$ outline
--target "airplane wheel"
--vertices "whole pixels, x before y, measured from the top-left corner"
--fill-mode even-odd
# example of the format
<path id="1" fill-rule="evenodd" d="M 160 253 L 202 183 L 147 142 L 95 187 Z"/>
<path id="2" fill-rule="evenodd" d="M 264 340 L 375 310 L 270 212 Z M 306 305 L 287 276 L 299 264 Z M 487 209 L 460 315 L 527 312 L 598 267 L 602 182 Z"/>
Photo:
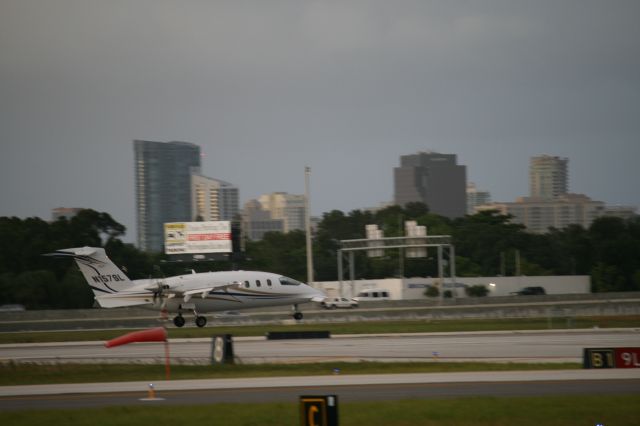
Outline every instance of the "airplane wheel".
<path id="1" fill-rule="evenodd" d="M 207 321 L 206 317 L 202 316 L 198 316 L 195 320 L 196 325 L 201 328 L 205 326 L 207 322 Z"/>
<path id="2" fill-rule="evenodd" d="M 176 327 L 183 327 L 185 323 L 185 319 L 180 315 L 174 317 L 173 322 Z"/>
<path id="3" fill-rule="evenodd" d="M 296 312 L 295 314 L 294 312 L 293 318 L 296 320 L 302 320 L 303 318 L 303 314 L 300 312 Z"/>

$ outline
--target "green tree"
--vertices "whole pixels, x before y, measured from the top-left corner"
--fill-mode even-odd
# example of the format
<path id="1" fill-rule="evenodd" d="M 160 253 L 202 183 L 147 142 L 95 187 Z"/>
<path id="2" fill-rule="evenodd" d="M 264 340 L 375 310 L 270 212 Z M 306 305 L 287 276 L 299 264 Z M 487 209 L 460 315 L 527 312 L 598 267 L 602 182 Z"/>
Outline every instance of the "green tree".
<path id="1" fill-rule="evenodd" d="M 510 217 L 500 214 L 496 211 L 484 211 L 476 214 L 457 219 L 452 223 L 453 233 L 453 241 L 457 254 L 472 260 L 479 268 L 482 275 L 489 276 L 500 274 L 501 253 L 526 247 L 528 237 L 522 225 L 510 223 Z M 460 273 L 464 275 L 467 271 L 461 270 Z M 512 267 L 511 272 L 515 272 Z"/>
<path id="2" fill-rule="evenodd" d="M 59 249 L 85 246 L 96 246 L 101 247 L 105 244 L 121 244 L 119 237 L 124 235 L 125 227 L 117 222 L 108 213 L 101 213 L 91 210 L 82 210 L 74 217 L 70 219 L 63 218 L 51 223 L 35 218 L 20 219 L 13 217 L 0 217 L 0 298 L 3 303 L 22 303 L 29 309 L 68 307 L 90 307 L 93 300 L 86 297 L 91 293 L 85 282 L 71 276 L 69 271 L 75 271 L 76 266 L 70 261 L 54 259 L 42 255 Z"/>
<path id="3" fill-rule="evenodd" d="M 428 286 L 423 294 L 427 297 L 433 298 L 438 297 L 440 293 L 439 289 L 435 286 Z"/>
<path id="4" fill-rule="evenodd" d="M 300 231 L 293 231 L 285 234 L 278 232 L 270 232 L 266 233 L 261 241 L 251 242 L 247 244 L 247 256 L 249 260 L 245 263 L 252 269 L 257 269 L 269 272 L 279 273 L 301 281 L 306 281 L 306 245 L 304 232 Z"/>
<path id="5" fill-rule="evenodd" d="M 592 245 L 592 257 L 594 265 L 592 271 L 593 286 L 595 291 L 625 291 L 640 290 L 635 279 L 635 274 L 640 264 L 640 223 L 638 218 L 628 221 L 614 217 L 602 217 L 595 220 L 589 229 L 589 235 Z"/>

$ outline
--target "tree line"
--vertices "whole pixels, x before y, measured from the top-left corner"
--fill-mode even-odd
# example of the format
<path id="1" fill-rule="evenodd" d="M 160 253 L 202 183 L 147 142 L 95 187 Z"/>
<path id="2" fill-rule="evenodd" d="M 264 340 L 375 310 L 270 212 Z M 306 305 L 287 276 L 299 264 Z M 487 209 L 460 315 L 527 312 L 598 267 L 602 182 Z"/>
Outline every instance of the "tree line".
<path id="1" fill-rule="evenodd" d="M 522 225 L 510 223 L 510 217 L 491 211 L 451 219 L 431 213 L 423 203 L 411 203 L 404 207 L 393 206 L 374 212 L 356 210 L 346 213 L 336 210 L 324 213 L 313 238 L 314 276 L 316 281 L 337 280 L 337 251 L 340 247 L 340 240 L 364 238 L 366 224 L 377 224 L 384 232 L 385 237 L 403 236 L 405 220 L 412 220 L 427 227 L 429 235 L 451 235 L 455 247 L 457 276 L 535 275 L 590 275 L 593 292 L 640 291 L 640 216 L 627 220 L 614 217 L 597 218 L 588 229 L 575 225 L 560 229 L 550 229 L 546 234 L 531 234 Z M 0 304 L 21 304 L 31 309 L 87 308 L 93 306 L 93 296 L 73 261 L 41 256 L 59 249 L 86 246 L 103 246 L 112 260 L 124 269 L 131 279 L 169 276 L 184 273 L 186 266 L 199 272 L 231 269 L 260 270 L 279 273 L 302 281 L 306 280 L 306 253 L 304 232 L 269 233 L 260 241 L 246 241 L 246 252 L 229 260 L 188 264 L 166 263 L 167 256 L 161 253 L 146 253 L 121 240 L 127 230 L 107 213 L 84 209 L 71 219 L 61 218 L 51 223 L 37 218 L 0 217 Z M 435 250 L 429 250 L 427 258 L 401 258 L 398 250 L 388 249 L 380 258 L 368 258 L 365 252 L 354 252 L 356 279 L 396 277 L 438 276 Z"/>

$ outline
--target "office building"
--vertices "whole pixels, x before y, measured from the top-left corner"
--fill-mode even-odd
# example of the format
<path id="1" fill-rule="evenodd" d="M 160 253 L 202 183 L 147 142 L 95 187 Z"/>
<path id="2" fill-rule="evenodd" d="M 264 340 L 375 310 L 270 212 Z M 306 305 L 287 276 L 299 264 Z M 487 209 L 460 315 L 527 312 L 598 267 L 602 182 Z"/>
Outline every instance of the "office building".
<path id="1" fill-rule="evenodd" d="M 185 142 L 162 142 L 134 140 L 136 199 L 136 215 L 138 248 L 144 251 L 153 251 L 158 252 L 163 250 L 164 236 L 163 224 L 168 222 L 191 221 L 191 175 L 198 172 L 200 168 L 200 147 L 194 144 Z"/>
<path id="2" fill-rule="evenodd" d="M 606 205 L 600 201 L 595 201 L 583 194 L 563 194 L 552 199 L 540 197 L 518 197 L 515 202 L 493 203 L 477 207 L 476 211 L 491 210 L 498 210 L 501 214 L 514 216 L 510 222 L 522 224 L 531 232 L 538 233 L 545 233 L 552 227 L 560 230 L 573 223 L 588 228 L 596 218 L 604 215 Z"/>
<path id="3" fill-rule="evenodd" d="M 467 184 L 466 192 L 467 198 L 467 214 L 471 215 L 475 213 L 475 208 L 478 206 L 488 204 L 491 202 L 490 192 L 477 189 L 475 183 L 471 182 Z"/>
<path id="4" fill-rule="evenodd" d="M 555 156 L 542 155 L 540 156 L 531 157 L 530 162 L 530 197 L 534 197 L 547 199 L 551 199 L 568 193 L 568 158 L 564 158 Z"/>
<path id="5" fill-rule="evenodd" d="M 242 226 L 244 237 L 252 241 L 258 241 L 263 239 L 264 235 L 268 232 L 284 232 L 284 219 L 272 219 L 270 212 L 263 209 L 261 203 L 257 200 L 254 199 L 247 202 L 244 206 L 242 215 L 243 221 L 243 226 Z"/>
<path id="6" fill-rule="evenodd" d="M 305 214 L 306 212 L 304 195 L 299 195 L 289 194 L 285 192 L 276 192 L 269 194 L 261 195 L 258 200 L 264 210 L 269 212 L 272 219 L 279 219 L 283 220 L 284 232 L 289 232 L 295 230 L 305 230 Z"/>
<path id="7" fill-rule="evenodd" d="M 442 154 L 430 152 L 422 152 L 412 155 L 400 156 L 400 167 L 394 168 L 394 203 L 403 206 L 411 202 L 421 202 L 426 204 L 430 212 L 451 218 L 460 217 L 466 215 L 466 166 L 458 165 L 455 154 Z"/>
<path id="8" fill-rule="evenodd" d="M 239 191 L 237 187 L 227 182 L 220 180 L 211 178 L 198 174 L 192 174 L 191 189 L 191 220 L 196 221 L 232 221 L 239 215 Z"/>
<path id="9" fill-rule="evenodd" d="M 637 208 L 633 206 L 611 205 L 605 207 L 604 216 L 616 217 L 625 220 L 629 220 L 634 219 L 637 215 Z"/>
<path id="10" fill-rule="evenodd" d="M 261 195 L 258 199 L 250 200 L 244 205 L 243 214 L 243 228 L 246 238 L 253 240 L 261 240 L 266 232 L 281 232 L 286 233 L 295 230 L 305 230 L 305 215 L 306 209 L 304 199 L 304 195 L 295 195 L 282 192 L 276 192 L 274 193 Z"/>

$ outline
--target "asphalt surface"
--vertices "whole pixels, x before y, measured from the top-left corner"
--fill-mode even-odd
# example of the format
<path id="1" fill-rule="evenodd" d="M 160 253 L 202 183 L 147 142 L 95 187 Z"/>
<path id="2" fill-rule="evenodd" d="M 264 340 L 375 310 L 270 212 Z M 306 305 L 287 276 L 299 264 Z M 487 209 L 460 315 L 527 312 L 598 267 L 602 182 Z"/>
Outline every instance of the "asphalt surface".
<path id="1" fill-rule="evenodd" d="M 431 333 L 337 336 L 326 339 L 267 340 L 263 337 L 234 338 L 234 353 L 241 363 L 291 363 L 348 361 L 475 361 L 498 362 L 581 362 L 583 349 L 591 347 L 627 347 L 640 346 L 640 329 L 597 329 L 593 330 L 565 330 L 506 332 Z M 164 363 L 164 347 L 162 343 L 137 343 L 106 349 L 103 342 L 70 342 L 62 343 L 9 344 L 0 345 L 0 361 L 58 363 L 65 362 Z M 171 363 L 196 364 L 207 364 L 211 362 L 212 338 L 169 340 Z"/>
<path id="2" fill-rule="evenodd" d="M 0 386 L 0 410 L 97 407 L 120 405 L 155 405 L 272 402 L 295 402 L 302 394 L 337 394 L 341 401 L 367 401 L 409 399 L 450 398 L 466 396 L 523 396 L 605 394 L 640 394 L 640 369 L 506 372 L 444 373 L 394 375 L 332 375 L 329 362 L 327 376 L 165 381 L 154 383 L 156 400 L 147 401 L 149 382 L 67 384 L 59 385 Z M 640 346 L 640 329 L 603 329 L 556 331 L 515 332 L 430 333 L 395 335 L 339 336 L 328 339 L 268 341 L 264 337 L 238 338 L 234 343 L 236 354 L 242 362 L 315 362 L 336 360 L 421 361 L 554 362 L 566 361 L 579 362 L 584 347 L 619 347 Z M 0 360 L 22 362 L 163 362 L 164 352 L 162 343 L 138 343 L 107 349 L 102 342 L 71 342 L 67 343 L 12 344 L 0 345 Z M 211 339 L 179 339 L 170 341 L 172 362 L 210 362 Z"/>
<path id="3" fill-rule="evenodd" d="M 605 394 L 638 394 L 640 390 L 640 370 L 625 371 L 619 370 L 559 370 L 561 371 L 446 373 L 388 375 L 340 375 L 276 378 L 163 381 L 154 383 L 155 399 L 149 400 L 148 382 L 140 382 L 58 385 L 10 386 L 0 388 L 0 411 L 7 410 L 98 407 L 121 405 L 150 405 L 240 403 L 296 402 L 301 394 L 337 394 L 341 402 L 413 399 L 450 398 L 469 396 L 525 396 Z"/>

